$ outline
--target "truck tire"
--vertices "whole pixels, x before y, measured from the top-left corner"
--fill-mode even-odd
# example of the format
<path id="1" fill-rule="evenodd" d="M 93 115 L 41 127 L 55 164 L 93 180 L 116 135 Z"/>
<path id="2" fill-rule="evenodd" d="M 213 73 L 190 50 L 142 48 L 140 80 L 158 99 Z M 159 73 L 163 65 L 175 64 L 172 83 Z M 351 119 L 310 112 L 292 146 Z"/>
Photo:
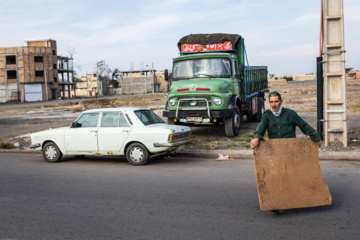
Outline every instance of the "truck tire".
<path id="1" fill-rule="evenodd" d="M 255 116 L 255 118 L 256 122 L 260 122 L 263 114 L 265 112 L 264 99 L 263 97 L 258 97 L 258 108 L 257 108 L 258 110 Z"/>
<path id="2" fill-rule="evenodd" d="M 167 124 L 172 125 L 174 125 L 174 121 L 173 120 L 175 119 L 171 118 L 167 118 Z"/>
<path id="3" fill-rule="evenodd" d="M 240 130 L 241 118 L 240 120 L 241 115 L 240 110 L 238 106 L 237 106 L 234 108 L 235 112 L 234 116 L 225 118 L 225 124 L 224 122 L 225 131 L 225 135 L 228 137 L 234 137 L 238 135 Z"/>
<path id="4" fill-rule="evenodd" d="M 247 115 L 246 113 L 247 117 L 247 121 L 250 122 L 254 122 L 255 120 L 255 115 L 252 114 L 252 99 L 250 99 L 248 111 L 247 109 Z"/>

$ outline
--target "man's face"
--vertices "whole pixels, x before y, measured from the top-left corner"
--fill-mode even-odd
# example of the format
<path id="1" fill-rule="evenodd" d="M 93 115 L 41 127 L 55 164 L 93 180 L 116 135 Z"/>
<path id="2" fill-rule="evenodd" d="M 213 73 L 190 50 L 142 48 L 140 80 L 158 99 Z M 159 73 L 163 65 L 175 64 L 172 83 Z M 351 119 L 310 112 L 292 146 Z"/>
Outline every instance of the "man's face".
<path id="1" fill-rule="evenodd" d="M 283 101 L 284 100 L 279 100 L 279 97 L 277 96 L 273 97 L 270 97 L 269 100 L 270 105 L 273 111 L 276 112 L 278 111 Z"/>

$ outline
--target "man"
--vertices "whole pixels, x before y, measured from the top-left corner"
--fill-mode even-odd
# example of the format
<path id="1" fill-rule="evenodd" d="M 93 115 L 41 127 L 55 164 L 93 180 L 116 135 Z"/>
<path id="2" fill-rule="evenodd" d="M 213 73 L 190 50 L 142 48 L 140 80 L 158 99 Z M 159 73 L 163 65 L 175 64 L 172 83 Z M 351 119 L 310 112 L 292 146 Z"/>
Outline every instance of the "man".
<path id="1" fill-rule="evenodd" d="M 250 148 L 256 148 L 258 145 L 260 140 L 264 135 L 267 129 L 270 140 L 271 139 L 278 138 L 296 138 L 296 126 L 298 126 L 304 134 L 309 135 L 312 140 L 320 147 L 322 143 L 321 139 L 318 134 L 316 130 L 314 129 L 307 123 L 294 111 L 288 108 L 284 108 L 282 105 L 283 99 L 282 101 L 281 96 L 278 92 L 274 91 L 269 94 L 269 101 L 271 109 L 264 112 L 260 123 L 257 128 L 255 132 L 254 137 L 250 143 Z"/>

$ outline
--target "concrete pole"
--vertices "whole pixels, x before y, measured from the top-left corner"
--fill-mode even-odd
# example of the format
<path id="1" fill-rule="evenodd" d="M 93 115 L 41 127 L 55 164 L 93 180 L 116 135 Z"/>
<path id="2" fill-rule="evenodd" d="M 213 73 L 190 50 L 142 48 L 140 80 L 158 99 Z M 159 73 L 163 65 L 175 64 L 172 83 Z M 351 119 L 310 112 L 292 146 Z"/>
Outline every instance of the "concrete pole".
<path id="1" fill-rule="evenodd" d="M 46 96 L 46 101 L 48 101 L 48 93 L 47 78 L 47 73 L 46 68 L 44 68 L 45 80 L 45 96 L 46 94 L 45 98 Z"/>
<path id="2" fill-rule="evenodd" d="M 341 142 L 345 148 L 347 145 L 346 100 L 345 64 L 344 27 L 344 23 L 343 0 L 323 0 L 324 5 L 323 10 L 324 35 L 323 40 L 323 57 L 324 69 L 323 73 L 324 77 L 324 141 L 326 147 L 332 142 Z"/>
<path id="3" fill-rule="evenodd" d="M 16 69 L 17 85 L 17 89 L 18 101 L 20 101 L 20 86 L 19 73 L 19 69 L 18 62 L 19 58 L 18 57 L 18 52 L 16 48 Z"/>

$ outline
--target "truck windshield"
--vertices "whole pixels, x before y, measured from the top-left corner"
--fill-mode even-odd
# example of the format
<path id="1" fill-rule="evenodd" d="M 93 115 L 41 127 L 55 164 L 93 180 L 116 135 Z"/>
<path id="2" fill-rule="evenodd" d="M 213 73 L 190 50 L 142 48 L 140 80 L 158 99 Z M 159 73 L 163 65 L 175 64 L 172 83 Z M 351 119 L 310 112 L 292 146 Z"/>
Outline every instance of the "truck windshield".
<path id="1" fill-rule="evenodd" d="M 173 72 L 173 80 L 180 80 L 192 78 L 231 78 L 231 67 L 230 60 L 226 58 L 208 58 L 206 59 L 195 59 L 179 61 L 174 63 Z"/>

